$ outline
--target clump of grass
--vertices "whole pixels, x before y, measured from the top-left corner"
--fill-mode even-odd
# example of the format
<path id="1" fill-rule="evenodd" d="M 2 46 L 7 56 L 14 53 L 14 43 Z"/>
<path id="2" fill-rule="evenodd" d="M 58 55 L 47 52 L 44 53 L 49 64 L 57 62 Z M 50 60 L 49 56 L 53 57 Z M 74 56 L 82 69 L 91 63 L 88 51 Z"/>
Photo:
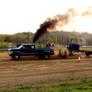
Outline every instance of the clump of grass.
<path id="1" fill-rule="evenodd" d="M 17 89 L 28 89 L 32 88 L 32 86 L 20 84 L 20 87 Z"/>
<path id="2" fill-rule="evenodd" d="M 80 81 L 83 83 L 92 83 L 92 79 L 91 81 L 89 78 L 85 78 Z"/>
<path id="3" fill-rule="evenodd" d="M 88 78 L 84 78 L 86 79 L 82 79 L 81 82 L 86 83 L 90 82 L 89 81 Z"/>
<path id="4" fill-rule="evenodd" d="M 35 89 L 33 88 L 39 89 L 42 87 L 38 86 L 26 85 L 20 84 L 18 89 Z"/>
<path id="5" fill-rule="evenodd" d="M 78 80 L 78 78 L 72 78 L 74 77 L 70 78 L 68 79 L 70 80 Z"/>

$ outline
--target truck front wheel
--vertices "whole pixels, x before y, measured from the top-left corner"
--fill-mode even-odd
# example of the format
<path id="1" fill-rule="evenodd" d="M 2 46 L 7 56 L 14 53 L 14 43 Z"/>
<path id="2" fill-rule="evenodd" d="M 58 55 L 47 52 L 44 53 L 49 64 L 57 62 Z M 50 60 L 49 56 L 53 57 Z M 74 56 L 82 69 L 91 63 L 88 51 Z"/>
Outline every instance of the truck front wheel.
<path id="1" fill-rule="evenodd" d="M 14 55 L 11 57 L 15 60 L 19 60 L 20 59 L 20 55 L 16 55 L 18 54 Z"/>
<path id="2" fill-rule="evenodd" d="M 45 60 L 49 59 L 50 55 L 45 54 L 44 57 Z"/>

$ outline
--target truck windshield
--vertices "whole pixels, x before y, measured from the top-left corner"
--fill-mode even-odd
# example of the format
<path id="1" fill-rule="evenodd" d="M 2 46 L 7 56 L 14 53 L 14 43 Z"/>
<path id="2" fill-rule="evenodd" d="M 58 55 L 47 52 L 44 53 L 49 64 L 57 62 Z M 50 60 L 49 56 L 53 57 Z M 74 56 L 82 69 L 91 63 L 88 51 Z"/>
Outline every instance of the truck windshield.
<path id="1" fill-rule="evenodd" d="M 24 45 L 21 45 L 17 48 L 21 49 L 23 46 Z"/>

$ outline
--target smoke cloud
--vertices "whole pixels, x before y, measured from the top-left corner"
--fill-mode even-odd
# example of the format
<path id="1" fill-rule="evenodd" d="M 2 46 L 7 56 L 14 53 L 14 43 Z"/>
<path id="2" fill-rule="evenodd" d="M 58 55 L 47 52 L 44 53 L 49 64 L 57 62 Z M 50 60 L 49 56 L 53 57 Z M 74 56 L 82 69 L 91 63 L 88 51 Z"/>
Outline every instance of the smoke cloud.
<path id="1" fill-rule="evenodd" d="M 87 17 L 92 16 L 92 7 L 88 7 L 86 10 L 80 13 L 77 11 L 76 13 L 75 9 L 71 8 L 67 10 L 69 11 L 65 12 L 65 14 L 60 15 L 60 14 L 55 16 L 51 18 L 46 19 L 46 21 L 41 24 L 39 28 L 39 30 L 38 28 L 34 36 L 33 41 L 34 43 L 42 36 L 46 33 L 48 32 L 52 32 L 57 30 L 60 29 L 60 30 L 64 28 L 65 26 L 67 28 L 70 23 L 72 23 L 71 26 L 71 30 L 75 30 L 80 29 L 78 30 L 82 29 L 80 30 L 84 29 L 81 27 L 84 27 L 80 25 L 84 24 L 85 18 L 83 17 Z M 87 30 L 88 30 L 88 28 L 84 28 Z M 80 22 L 81 20 L 81 24 Z"/>
<path id="2" fill-rule="evenodd" d="M 41 24 L 40 27 L 36 32 L 33 39 L 33 42 L 36 42 L 40 37 L 46 33 L 52 31 L 50 32 L 58 30 L 57 29 L 57 27 L 62 27 L 66 25 L 67 25 L 71 18 L 71 17 L 75 16 L 75 13 L 73 9 L 68 10 L 65 14 L 61 15 L 57 15 L 52 18 L 45 19 L 47 20 Z"/>
<path id="3" fill-rule="evenodd" d="M 82 18 L 83 17 L 87 17 L 92 16 L 92 6 L 88 6 L 85 11 L 81 13 Z"/>

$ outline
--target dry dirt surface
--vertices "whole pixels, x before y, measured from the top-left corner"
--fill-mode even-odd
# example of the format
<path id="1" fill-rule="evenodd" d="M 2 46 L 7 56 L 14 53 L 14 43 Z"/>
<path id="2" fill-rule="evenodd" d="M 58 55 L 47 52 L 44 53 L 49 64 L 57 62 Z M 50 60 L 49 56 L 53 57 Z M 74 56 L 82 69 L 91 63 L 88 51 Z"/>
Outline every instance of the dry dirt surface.
<path id="1" fill-rule="evenodd" d="M 55 80 L 61 80 L 69 78 L 79 77 L 83 77 L 92 76 L 92 56 L 88 57 L 84 56 L 86 55 L 80 55 L 81 59 L 80 63 L 78 63 L 78 59 L 77 59 L 78 57 L 75 58 L 75 59 L 72 57 L 68 57 L 67 59 L 63 59 L 59 57 L 60 58 L 58 58 L 54 56 L 50 58 L 52 59 L 46 60 L 39 60 L 38 58 L 32 57 L 21 57 L 23 58 L 19 61 L 15 61 L 10 58 L 7 53 L 0 53 L 0 88 L 4 88 L 3 89 L 7 87 L 7 86 L 9 87 L 13 87 L 19 84 L 30 84 L 34 83 L 38 81 Z"/>

